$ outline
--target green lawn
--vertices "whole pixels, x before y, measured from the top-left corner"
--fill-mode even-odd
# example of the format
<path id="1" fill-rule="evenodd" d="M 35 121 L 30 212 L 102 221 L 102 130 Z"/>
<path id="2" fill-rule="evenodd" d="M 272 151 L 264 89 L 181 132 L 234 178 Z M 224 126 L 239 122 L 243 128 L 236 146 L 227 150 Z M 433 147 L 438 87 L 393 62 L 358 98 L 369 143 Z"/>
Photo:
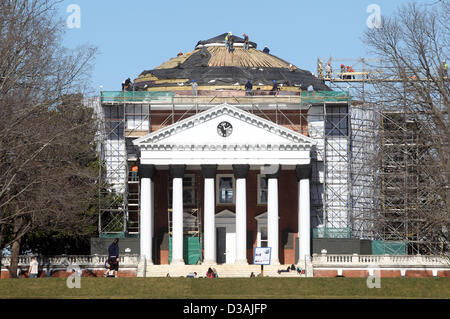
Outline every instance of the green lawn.
<path id="1" fill-rule="evenodd" d="M 41 278 L 37 279 L 0 279 L 0 298 L 133 298 L 194 299 L 233 299 L 237 298 L 250 299 L 254 298 L 258 299 L 273 298 L 283 299 L 298 298 L 440 298 L 450 299 L 450 278 L 389 278 L 381 279 L 381 288 L 375 288 L 369 289 L 366 284 L 366 279 L 360 278 L 246 278 L 239 279 L 229 278 L 206 279 L 168 278 L 81 278 L 81 288 L 68 289 L 65 278 Z"/>

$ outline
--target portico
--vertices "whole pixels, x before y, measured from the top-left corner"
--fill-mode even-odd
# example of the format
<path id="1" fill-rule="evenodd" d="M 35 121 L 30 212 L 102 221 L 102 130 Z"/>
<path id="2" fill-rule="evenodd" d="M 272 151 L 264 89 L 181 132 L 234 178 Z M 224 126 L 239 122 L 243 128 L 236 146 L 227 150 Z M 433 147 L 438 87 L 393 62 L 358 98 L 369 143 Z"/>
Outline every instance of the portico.
<path id="1" fill-rule="evenodd" d="M 200 206 L 202 210 L 203 240 L 203 264 L 218 264 L 218 248 L 228 254 L 225 263 L 246 264 L 253 262 L 248 258 L 248 241 L 247 237 L 249 197 L 255 197 L 249 191 L 263 194 L 264 203 L 260 204 L 267 206 L 267 240 L 265 245 L 272 248 L 271 264 L 279 264 L 280 223 L 285 217 L 279 213 L 280 194 L 287 185 L 280 184 L 280 174 L 289 172 L 298 186 L 296 201 L 298 205 L 289 208 L 285 215 L 295 211 L 299 238 L 298 256 L 300 260 L 308 259 L 310 255 L 310 209 L 309 180 L 311 176 L 311 149 L 315 144 L 314 140 L 303 135 L 248 112 L 227 104 L 222 104 L 156 131 L 134 141 L 140 150 L 140 170 L 141 198 L 140 227 L 141 255 L 151 264 L 153 259 L 152 250 L 155 233 L 154 225 L 155 215 L 163 213 L 155 210 L 155 190 L 163 186 L 154 182 L 159 170 L 168 172 L 171 181 L 172 225 L 172 256 L 171 265 L 184 264 L 183 256 L 184 192 L 183 179 L 187 172 L 197 172 L 202 180 L 203 201 Z M 265 178 L 263 190 L 249 189 L 248 185 L 249 172 Z M 219 247 L 219 241 L 225 238 L 225 249 Z M 218 206 L 227 204 L 222 208 L 218 214 Z M 219 178 L 223 172 L 229 173 L 224 177 Z"/>

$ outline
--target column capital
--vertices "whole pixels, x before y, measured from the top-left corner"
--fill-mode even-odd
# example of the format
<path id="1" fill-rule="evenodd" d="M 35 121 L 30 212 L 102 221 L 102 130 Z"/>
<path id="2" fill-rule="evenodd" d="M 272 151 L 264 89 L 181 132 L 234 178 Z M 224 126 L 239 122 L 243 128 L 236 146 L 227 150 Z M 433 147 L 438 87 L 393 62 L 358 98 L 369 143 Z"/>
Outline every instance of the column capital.
<path id="1" fill-rule="evenodd" d="M 170 175 L 174 178 L 183 178 L 186 167 L 186 165 L 169 165 L 169 167 Z"/>
<path id="2" fill-rule="evenodd" d="M 304 165 L 296 165 L 296 170 L 295 168 L 296 173 L 297 181 L 299 181 L 303 179 L 310 179 L 312 174 L 312 168 L 311 164 L 308 164 Z"/>
<path id="3" fill-rule="evenodd" d="M 281 171 L 281 165 L 277 164 L 275 165 L 270 165 L 264 166 L 263 171 L 264 172 L 266 177 L 269 178 L 274 178 L 278 179 L 280 175 Z"/>
<path id="4" fill-rule="evenodd" d="M 217 171 L 218 164 L 213 164 L 211 165 L 201 165 L 201 169 L 203 177 L 206 178 L 215 178 Z"/>
<path id="5" fill-rule="evenodd" d="M 156 169 L 155 165 L 151 164 L 140 164 L 138 169 L 138 173 L 141 178 L 148 178 L 153 179 L 156 173 Z"/>
<path id="6" fill-rule="evenodd" d="M 237 179 L 242 178 L 246 178 L 248 174 L 250 166 L 251 165 L 245 164 L 232 164 L 234 176 Z"/>

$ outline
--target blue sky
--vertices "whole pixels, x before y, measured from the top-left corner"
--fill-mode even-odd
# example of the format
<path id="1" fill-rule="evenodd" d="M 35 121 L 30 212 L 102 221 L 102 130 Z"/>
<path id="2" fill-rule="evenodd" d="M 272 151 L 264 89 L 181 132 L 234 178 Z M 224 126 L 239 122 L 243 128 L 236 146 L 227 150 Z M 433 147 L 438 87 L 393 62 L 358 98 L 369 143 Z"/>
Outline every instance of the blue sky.
<path id="1" fill-rule="evenodd" d="M 173 0 L 157 1 L 136 0 L 132 1 L 104 0 L 69 0 L 61 3 L 58 10 L 65 22 L 70 13 L 65 12 L 70 3 L 78 5 L 81 10 L 81 28 L 67 28 L 64 45 L 70 48 L 85 44 L 95 45 L 99 50 L 92 76 L 92 86 L 97 92 L 101 84 L 104 90 L 120 90 L 123 79 L 127 77 L 134 79 L 144 70 L 152 69 L 173 57 L 180 51 L 185 53 L 193 50 L 197 41 L 204 40 L 229 31 L 236 35 L 248 34 L 251 41 L 257 42 L 259 50 L 267 46 L 271 53 L 301 68 L 315 72 L 317 57 L 354 58 L 367 57 L 368 53 L 361 40 L 363 33 L 367 28 L 366 21 L 370 14 L 366 10 L 370 4 L 376 4 L 380 7 L 382 15 L 391 15 L 397 7 L 411 1 L 373 0 L 311 1 L 277 0 L 241 1 L 229 0 L 225 1 L 203 0 L 177 1 Z M 417 3 L 432 3 L 437 0 L 424 0 Z"/>

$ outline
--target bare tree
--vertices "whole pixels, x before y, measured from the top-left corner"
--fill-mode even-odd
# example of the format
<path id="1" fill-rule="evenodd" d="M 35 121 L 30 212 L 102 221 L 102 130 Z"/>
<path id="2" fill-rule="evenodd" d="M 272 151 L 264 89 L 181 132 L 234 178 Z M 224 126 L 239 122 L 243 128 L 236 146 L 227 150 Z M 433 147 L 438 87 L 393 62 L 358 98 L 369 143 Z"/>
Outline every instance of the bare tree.
<path id="1" fill-rule="evenodd" d="M 39 0 L 35 1 L 19 0 L 0 0 L 0 108 L 2 112 L 0 119 L 0 230 L 0 250 L 8 245 L 12 246 L 11 276 L 15 277 L 21 238 L 35 229 L 83 234 L 93 217 L 86 213 L 92 204 L 98 170 L 91 164 L 95 162 L 95 148 L 93 144 L 96 126 L 91 110 L 81 106 L 83 95 L 87 93 L 89 72 L 97 49 L 88 46 L 69 51 L 62 46 L 64 24 L 55 18 L 55 11 L 58 1 Z"/>
<path id="2" fill-rule="evenodd" d="M 432 6 L 423 6 L 413 3 L 400 7 L 393 17 L 383 17 L 381 27 L 367 30 L 364 36 L 364 41 L 371 51 L 383 61 L 384 72 L 376 81 L 372 102 L 378 104 L 383 111 L 385 125 L 398 125 L 397 133 L 390 137 L 390 142 L 394 143 L 392 148 L 381 148 L 380 158 L 391 156 L 391 163 L 410 160 L 415 163 L 413 168 L 406 163 L 404 176 L 400 179 L 404 186 L 397 189 L 397 194 L 390 195 L 397 203 L 411 195 L 411 190 L 415 193 L 414 203 L 401 215 L 394 213 L 382 220 L 383 227 L 404 231 L 404 239 L 416 242 L 420 248 L 418 252 L 442 253 L 448 249 L 448 231 L 450 227 L 450 149 L 449 144 L 450 132 L 448 112 L 449 108 L 449 79 L 446 67 L 449 55 L 450 28 L 448 22 L 450 18 L 450 4 L 448 0 L 444 0 Z M 403 124 L 395 120 L 403 115 Z M 382 165 L 381 171 L 386 173 L 387 168 Z M 418 187 L 412 188 L 411 183 L 416 183 Z M 404 226 L 398 226 L 402 221 Z"/>

